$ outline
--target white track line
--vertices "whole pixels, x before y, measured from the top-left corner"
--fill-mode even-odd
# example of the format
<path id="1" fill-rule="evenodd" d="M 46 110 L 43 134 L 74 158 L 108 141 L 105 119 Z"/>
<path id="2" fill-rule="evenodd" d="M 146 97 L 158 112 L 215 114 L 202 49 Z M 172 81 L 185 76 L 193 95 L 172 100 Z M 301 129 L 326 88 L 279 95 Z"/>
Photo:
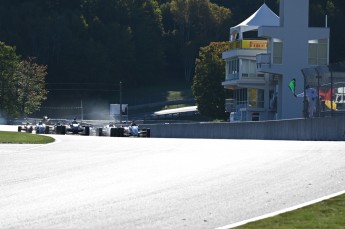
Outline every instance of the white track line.
<path id="1" fill-rule="evenodd" d="M 260 216 L 249 219 L 235 223 L 217 228 L 215 229 L 228 229 L 233 228 L 244 225 L 248 223 L 260 220 L 271 217 L 276 216 L 280 214 L 296 210 L 297 209 L 305 207 L 322 201 L 333 198 L 334 197 L 345 194 L 345 190 L 340 192 L 339 192 L 322 197 L 305 203 L 288 208 L 284 209 L 274 212 L 270 213 Z"/>
<path id="2" fill-rule="evenodd" d="M 40 148 L 50 146 L 56 144 L 61 143 L 61 140 L 59 139 L 54 138 L 54 142 L 49 143 L 45 144 L 38 144 L 36 147 L 35 144 L 28 144 L 29 146 L 33 146 L 32 147 L 19 150 L 16 152 L 24 152 L 34 150 L 38 148 Z M 47 136 L 49 136 L 48 134 Z"/>

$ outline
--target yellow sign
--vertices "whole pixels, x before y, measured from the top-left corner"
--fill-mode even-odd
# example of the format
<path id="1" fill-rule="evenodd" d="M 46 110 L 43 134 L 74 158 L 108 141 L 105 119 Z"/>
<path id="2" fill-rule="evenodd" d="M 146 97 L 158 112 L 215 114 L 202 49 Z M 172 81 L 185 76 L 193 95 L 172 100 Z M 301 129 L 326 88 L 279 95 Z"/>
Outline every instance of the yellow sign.
<path id="1" fill-rule="evenodd" d="M 238 40 L 230 43 L 230 50 L 237 49 L 267 49 L 267 41 L 265 40 Z"/>

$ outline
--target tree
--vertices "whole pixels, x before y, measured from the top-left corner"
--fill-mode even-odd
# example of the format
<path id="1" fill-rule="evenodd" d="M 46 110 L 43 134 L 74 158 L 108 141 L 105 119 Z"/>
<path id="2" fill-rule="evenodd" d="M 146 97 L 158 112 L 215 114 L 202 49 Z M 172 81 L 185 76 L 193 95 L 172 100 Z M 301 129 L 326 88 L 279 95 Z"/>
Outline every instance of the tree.
<path id="1" fill-rule="evenodd" d="M 14 47 L 8 46 L 4 43 L 0 41 L 0 116 L 2 117 L 7 116 L 11 116 L 17 114 L 17 104 L 14 100 L 16 99 L 16 90 L 15 92 L 16 85 L 16 81 L 14 76 L 16 75 L 16 71 L 19 65 L 20 57 L 17 55 Z"/>
<path id="2" fill-rule="evenodd" d="M 187 82 L 191 82 L 195 66 L 195 59 L 198 53 L 199 48 L 206 45 L 212 41 L 218 41 L 226 39 L 228 35 L 224 35 L 228 29 L 229 24 L 228 24 L 231 14 L 229 9 L 224 8 L 212 3 L 208 0 L 172 0 L 172 1 L 161 6 L 162 10 L 165 24 L 166 39 L 170 42 L 173 42 L 174 46 L 168 46 L 171 47 L 175 47 L 177 51 L 167 50 L 168 52 L 178 56 L 175 69 L 181 69 L 181 72 L 176 72 L 176 74 L 185 76 L 183 77 Z M 166 19 L 170 17 L 172 19 Z"/>
<path id="3" fill-rule="evenodd" d="M 144 1 L 133 1 L 133 5 L 129 11 L 130 25 L 133 32 L 134 49 L 135 53 L 135 59 L 133 65 L 130 67 L 135 69 L 135 75 L 141 77 L 136 77 L 136 83 L 142 85 L 150 85 L 158 81 L 164 80 L 163 74 L 164 74 L 163 68 L 165 59 L 163 51 L 162 40 L 163 33 L 162 16 L 158 3 L 154 0 L 148 0 Z"/>
<path id="4" fill-rule="evenodd" d="M 21 61 L 18 67 L 17 82 L 17 100 L 19 112 L 22 116 L 30 114 L 39 109 L 41 104 L 47 97 L 48 92 L 45 87 L 45 77 L 47 74 L 47 66 L 41 65 L 34 63 L 33 58 L 29 58 L 26 60 Z"/>
<path id="5" fill-rule="evenodd" d="M 224 61 L 221 57 L 222 53 L 230 48 L 228 42 L 211 42 L 208 46 L 200 48 L 199 56 L 196 60 L 196 64 L 195 75 L 193 81 L 192 89 L 200 114 L 213 119 L 225 119 L 225 91 L 222 85 L 225 75 L 225 65 Z"/>
<path id="6" fill-rule="evenodd" d="M 33 62 L 33 58 L 29 58 L 26 60 L 21 61 L 19 55 L 17 55 L 14 47 L 9 46 L 2 42 L 0 42 L 0 116 L 11 117 L 16 117 L 30 114 L 39 109 L 42 102 L 46 99 L 47 91 L 45 88 L 45 77 L 47 74 L 47 67 L 45 66 L 39 65 Z"/>

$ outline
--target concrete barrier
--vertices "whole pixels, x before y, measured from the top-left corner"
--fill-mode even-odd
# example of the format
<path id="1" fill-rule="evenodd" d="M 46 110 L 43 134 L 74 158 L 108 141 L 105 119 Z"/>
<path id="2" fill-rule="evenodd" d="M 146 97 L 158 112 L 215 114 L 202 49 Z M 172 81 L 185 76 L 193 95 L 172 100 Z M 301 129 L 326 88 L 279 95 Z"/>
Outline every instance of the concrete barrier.
<path id="1" fill-rule="evenodd" d="M 162 138 L 199 138 L 222 139 L 249 139 L 272 140 L 333 140 L 337 141 L 341 140 L 345 140 L 345 116 L 340 116 L 338 117 L 329 117 L 306 119 L 277 120 L 271 121 L 244 122 L 228 123 L 197 123 L 163 124 L 149 124 L 145 125 L 146 128 L 150 128 L 150 133 L 151 137 Z"/>

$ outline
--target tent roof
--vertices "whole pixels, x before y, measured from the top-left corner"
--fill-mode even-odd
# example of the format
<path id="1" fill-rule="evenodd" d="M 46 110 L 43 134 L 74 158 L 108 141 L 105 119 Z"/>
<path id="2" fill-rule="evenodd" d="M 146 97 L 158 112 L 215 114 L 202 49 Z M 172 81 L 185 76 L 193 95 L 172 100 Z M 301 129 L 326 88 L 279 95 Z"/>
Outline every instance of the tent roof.
<path id="1" fill-rule="evenodd" d="M 279 26 L 280 24 L 280 20 L 278 16 L 264 3 L 256 12 L 244 21 L 236 26 L 232 27 L 231 26 L 230 32 L 231 34 L 242 33 L 248 31 L 256 30 L 261 26 Z"/>

